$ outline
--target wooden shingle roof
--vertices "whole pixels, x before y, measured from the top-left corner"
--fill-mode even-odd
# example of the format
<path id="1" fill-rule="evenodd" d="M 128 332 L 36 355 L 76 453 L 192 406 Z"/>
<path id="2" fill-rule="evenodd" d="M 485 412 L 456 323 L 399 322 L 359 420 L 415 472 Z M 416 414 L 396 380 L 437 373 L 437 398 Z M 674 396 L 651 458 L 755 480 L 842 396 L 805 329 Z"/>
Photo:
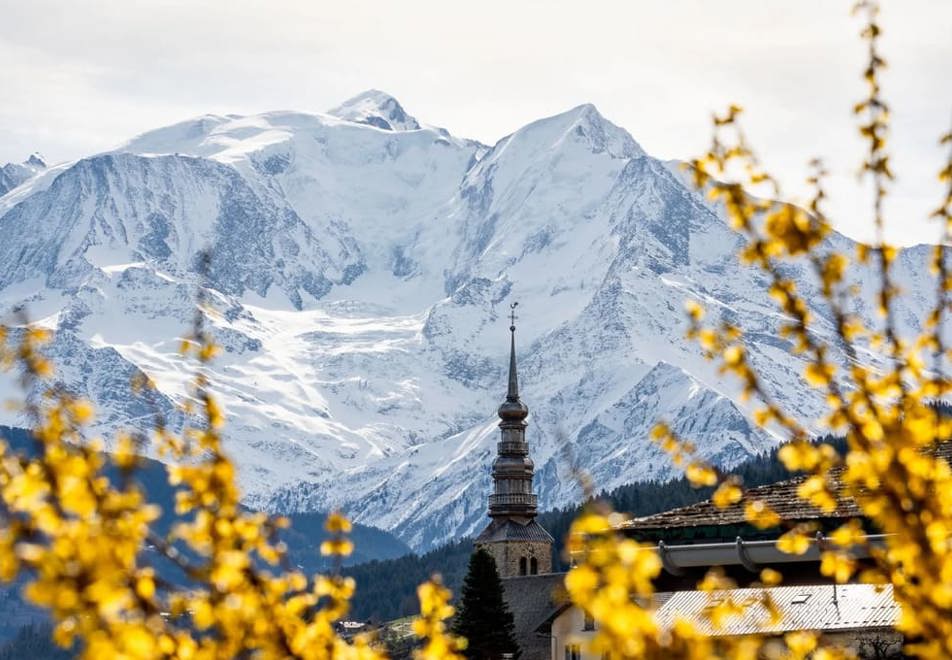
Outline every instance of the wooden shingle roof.
<path id="1" fill-rule="evenodd" d="M 746 523 L 744 508 L 746 501 L 760 500 L 775 510 L 784 522 L 836 520 L 860 517 L 861 511 L 852 497 L 842 493 L 841 473 L 843 467 L 837 467 L 830 470 L 832 490 L 837 497 L 837 508 L 831 512 L 825 512 L 798 497 L 797 489 L 807 477 L 803 475 L 775 483 L 748 489 L 745 500 L 722 509 L 718 508 L 709 500 L 651 515 L 632 519 L 621 524 L 620 529 L 636 532 L 654 530 L 671 530 L 700 527 L 741 526 Z M 948 461 L 952 458 L 952 442 L 945 442 L 935 447 L 934 452 Z"/>
<path id="2" fill-rule="evenodd" d="M 632 519 L 621 524 L 620 528 L 631 530 L 670 529 L 690 527 L 737 525 L 745 524 L 744 501 L 722 509 L 718 508 L 708 499 L 694 504 L 639 518 Z M 752 488 L 747 491 L 749 499 L 762 501 L 776 511 L 784 521 L 815 520 L 825 518 L 850 518 L 860 514 L 859 510 L 852 498 L 845 496 L 839 497 L 837 509 L 831 513 L 826 513 L 797 497 L 797 489 L 806 477 L 797 477 L 772 484 Z"/>

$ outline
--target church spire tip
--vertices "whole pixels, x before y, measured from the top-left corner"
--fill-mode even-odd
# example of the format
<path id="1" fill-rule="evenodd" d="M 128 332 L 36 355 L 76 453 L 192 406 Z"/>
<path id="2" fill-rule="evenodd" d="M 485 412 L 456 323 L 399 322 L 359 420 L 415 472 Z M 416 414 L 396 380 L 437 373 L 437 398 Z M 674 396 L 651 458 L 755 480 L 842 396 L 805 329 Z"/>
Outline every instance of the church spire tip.
<path id="1" fill-rule="evenodd" d="M 515 309 L 518 305 L 518 301 L 510 304 L 510 322 L 511 344 L 507 401 L 519 401 L 517 369 L 515 347 L 515 321 L 517 317 L 515 315 Z"/>
<path id="2" fill-rule="evenodd" d="M 528 408 L 521 402 L 519 394 L 515 344 L 515 325 L 516 317 L 515 312 L 518 302 L 512 302 L 510 306 L 510 327 L 511 339 L 509 372 L 507 396 L 505 401 L 499 409 L 498 413 L 504 424 L 520 424 L 524 426 L 523 421 L 528 414 Z"/>

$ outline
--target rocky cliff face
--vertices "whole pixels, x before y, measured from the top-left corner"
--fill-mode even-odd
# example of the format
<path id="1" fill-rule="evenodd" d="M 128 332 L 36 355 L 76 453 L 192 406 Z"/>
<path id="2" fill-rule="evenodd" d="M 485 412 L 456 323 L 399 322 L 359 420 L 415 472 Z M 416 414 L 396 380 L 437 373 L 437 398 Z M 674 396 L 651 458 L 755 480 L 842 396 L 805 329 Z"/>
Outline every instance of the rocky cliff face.
<path id="1" fill-rule="evenodd" d="M 190 322 L 198 288 L 204 286 L 218 312 L 210 322 L 225 350 L 212 377 L 229 415 L 228 447 L 239 463 L 248 504 L 290 512 L 342 507 L 359 521 L 383 527 L 420 550 L 483 525 L 496 435 L 494 411 L 505 391 L 508 304 L 520 301 L 518 344 L 523 395 L 531 410 L 529 433 L 542 507 L 563 506 L 579 496 L 566 467 L 573 463 L 590 471 L 600 487 L 669 476 L 675 471 L 647 439 L 648 428 L 661 417 L 698 444 L 701 453 L 727 467 L 777 441 L 752 425 L 733 381 L 723 378 L 684 337 L 683 302 L 690 297 L 747 328 L 751 354 L 772 393 L 808 418 L 821 412 L 823 403 L 801 380 L 802 364 L 776 330 L 778 318 L 762 277 L 735 260 L 741 238 L 683 182 L 676 168 L 646 155 L 632 137 L 587 105 L 530 124 L 489 147 L 420 122 L 382 92 L 366 92 L 327 114 L 269 113 L 253 116 L 207 116 L 140 135 L 118 150 L 34 173 L 0 198 L 0 305 L 7 310 L 25 303 L 34 318 L 59 331 L 52 349 L 62 382 L 98 402 L 101 430 L 144 423 L 155 404 L 174 417 L 190 368 L 177 356 L 177 339 Z M 899 310 L 904 332 L 914 331 L 932 289 L 922 247 L 902 254 L 896 272 L 907 293 Z M 161 395 L 152 404 L 130 396 L 125 382 L 139 370 L 153 376 Z M 802 268 L 790 267 L 802 291 L 815 301 L 816 284 Z M 820 333 L 832 333 L 824 308 L 816 306 Z M 200 276 L 200 253 L 213 253 L 207 276 Z M 853 275 L 862 288 L 872 286 L 870 275 L 858 269 Z M 834 235 L 830 245 L 850 251 L 850 240 Z M 22 423 L 6 411 L 1 423 Z M 1 395 L 15 394 L 9 380 Z"/>

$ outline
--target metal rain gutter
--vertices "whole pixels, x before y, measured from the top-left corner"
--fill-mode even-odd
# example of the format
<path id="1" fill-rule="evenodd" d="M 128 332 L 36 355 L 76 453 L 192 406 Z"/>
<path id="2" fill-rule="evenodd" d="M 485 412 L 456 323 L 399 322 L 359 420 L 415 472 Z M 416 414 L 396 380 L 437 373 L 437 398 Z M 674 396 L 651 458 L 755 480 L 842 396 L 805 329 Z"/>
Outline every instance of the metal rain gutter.
<path id="1" fill-rule="evenodd" d="M 820 561 L 821 553 L 834 546 L 822 532 L 818 532 L 805 553 L 797 555 L 783 552 L 777 548 L 777 540 L 744 541 L 739 535 L 735 542 L 710 543 L 678 545 L 668 545 L 661 541 L 657 545 L 656 549 L 665 571 L 673 575 L 683 575 L 686 569 L 700 567 L 734 565 L 741 565 L 753 572 L 759 571 L 762 566 L 771 564 Z M 856 546 L 849 549 L 852 556 L 859 559 L 869 557 L 868 546 L 884 547 L 887 534 L 867 535 L 868 545 Z"/>

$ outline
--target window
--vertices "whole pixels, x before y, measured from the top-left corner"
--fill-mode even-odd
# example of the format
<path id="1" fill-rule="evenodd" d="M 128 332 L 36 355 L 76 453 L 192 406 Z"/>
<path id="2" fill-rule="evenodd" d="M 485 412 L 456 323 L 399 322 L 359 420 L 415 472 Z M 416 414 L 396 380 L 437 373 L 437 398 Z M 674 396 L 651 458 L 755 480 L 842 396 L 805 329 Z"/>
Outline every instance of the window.
<path id="1" fill-rule="evenodd" d="M 530 575 L 534 575 L 538 574 L 538 560 L 533 556 L 530 560 Z"/>
<path id="2" fill-rule="evenodd" d="M 595 623 L 594 619 L 587 611 L 584 615 L 583 631 L 595 631 Z"/>
<path id="3" fill-rule="evenodd" d="M 808 593 L 802 593 L 797 595 L 791 600 L 791 604 L 795 605 L 806 604 L 810 598 L 812 594 Z"/>
<path id="4" fill-rule="evenodd" d="M 565 660 L 581 660 L 581 654 L 580 645 L 575 644 L 565 645 Z"/>
<path id="5" fill-rule="evenodd" d="M 527 557 L 521 557 L 519 561 L 519 574 L 523 576 L 527 574 Z"/>

